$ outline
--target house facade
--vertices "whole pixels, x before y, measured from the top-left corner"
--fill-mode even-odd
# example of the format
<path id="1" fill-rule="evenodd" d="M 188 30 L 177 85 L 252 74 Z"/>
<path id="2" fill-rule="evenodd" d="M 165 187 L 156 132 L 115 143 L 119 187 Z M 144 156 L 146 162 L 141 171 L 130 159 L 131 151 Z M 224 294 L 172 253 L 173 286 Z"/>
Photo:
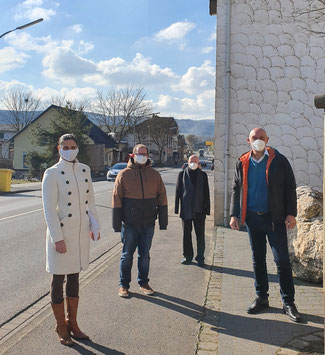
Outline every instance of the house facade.
<path id="1" fill-rule="evenodd" d="M 27 173 L 29 169 L 27 159 L 28 154 L 33 151 L 43 152 L 44 148 L 35 144 L 32 140 L 31 132 L 34 125 L 39 125 L 43 128 L 49 128 L 51 122 L 58 114 L 61 108 L 52 104 L 51 106 L 44 111 L 31 123 L 12 137 L 10 141 L 13 145 L 14 149 L 13 156 L 13 169 L 21 173 Z M 105 173 L 105 165 L 111 165 L 114 161 L 114 157 L 118 148 L 115 141 L 98 127 L 89 121 L 91 127 L 89 135 L 86 140 L 87 146 L 87 153 L 89 160 L 89 164 L 93 174 L 97 175 Z"/>
<path id="2" fill-rule="evenodd" d="M 323 114 L 314 107 L 314 96 L 325 91 L 325 37 L 323 31 L 325 19 L 313 10 L 318 2 L 299 0 L 244 0 L 240 1 L 220 0 L 210 0 L 210 15 L 217 15 L 215 131 L 215 174 L 214 178 L 215 200 L 215 224 L 228 224 L 230 190 L 236 159 L 250 148 L 245 140 L 253 127 L 263 127 L 270 138 L 269 145 L 277 149 L 288 158 L 293 168 L 298 185 L 307 185 L 318 190 L 322 190 L 323 154 Z"/>

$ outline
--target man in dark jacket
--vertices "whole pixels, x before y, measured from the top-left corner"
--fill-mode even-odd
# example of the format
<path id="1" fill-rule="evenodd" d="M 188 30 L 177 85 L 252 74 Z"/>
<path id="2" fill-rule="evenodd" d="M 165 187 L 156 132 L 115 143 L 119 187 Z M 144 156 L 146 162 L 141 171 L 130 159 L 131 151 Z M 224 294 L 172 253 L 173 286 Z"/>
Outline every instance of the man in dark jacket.
<path id="1" fill-rule="evenodd" d="M 210 214 L 210 201 L 209 188 L 207 174 L 199 169 L 199 158 L 193 154 L 188 161 L 188 167 L 179 173 L 176 186 L 175 203 L 175 213 L 178 214 L 179 210 L 179 202 L 181 206 L 180 215 L 182 219 L 183 231 L 183 254 L 184 258 L 181 261 L 182 264 L 190 264 L 194 255 L 192 241 L 192 225 L 194 224 L 197 242 L 197 253 L 196 260 L 200 266 L 204 266 L 205 236 L 205 216 Z"/>
<path id="2" fill-rule="evenodd" d="M 151 247 L 155 224 L 158 214 L 159 220 L 159 225 L 161 230 L 167 229 L 168 219 L 167 199 L 165 187 L 160 175 L 157 171 L 151 168 L 151 162 L 148 158 L 148 151 L 145 145 L 139 144 L 134 147 L 132 156 L 130 157 L 127 168 L 119 172 L 116 179 L 112 197 L 113 219 L 113 228 L 115 232 L 121 232 L 121 236 L 123 247 L 120 263 L 120 281 L 119 296 L 124 297 L 128 297 L 131 278 L 131 271 L 134 251 L 138 248 L 138 282 L 142 291 L 147 295 L 152 295 L 154 292 L 148 283 L 149 264 L 150 258 L 149 252 Z"/>
<path id="3" fill-rule="evenodd" d="M 241 156 L 237 162 L 233 182 L 230 212 L 230 225 L 233 230 L 240 230 L 240 224 L 239 217 L 241 213 L 241 224 L 245 222 L 248 230 L 253 257 L 253 265 L 255 277 L 255 285 L 257 297 L 246 311 L 251 314 L 255 314 L 269 307 L 268 294 L 269 289 L 266 262 L 266 235 L 270 244 L 277 267 L 284 313 L 286 313 L 292 321 L 300 322 L 301 318 L 294 303 L 294 287 L 291 267 L 289 258 L 287 240 L 287 229 L 295 228 L 297 209 L 296 184 L 292 169 L 287 159 L 276 150 L 266 146 L 269 140 L 265 131 L 261 128 L 256 128 L 251 131 L 247 140 L 252 149 Z"/>

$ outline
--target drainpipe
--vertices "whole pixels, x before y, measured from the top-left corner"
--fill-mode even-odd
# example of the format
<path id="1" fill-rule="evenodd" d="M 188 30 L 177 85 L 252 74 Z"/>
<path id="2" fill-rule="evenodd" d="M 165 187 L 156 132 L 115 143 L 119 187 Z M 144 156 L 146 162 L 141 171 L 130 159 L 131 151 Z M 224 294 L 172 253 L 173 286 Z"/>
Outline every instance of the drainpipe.
<path id="1" fill-rule="evenodd" d="M 323 286 L 323 292 L 324 312 L 325 310 L 325 260 L 325 228 L 324 228 L 325 214 L 325 173 L 323 173 L 323 231 L 324 229 L 323 235 Z M 319 96 L 315 96 L 314 100 L 315 106 L 315 107 L 319 109 L 323 109 L 325 114 L 325 95 L 321 95 Z M 324 160 L 323 163 L 325 168 L 325 148 L 323 152 L 324 156 Z M 324 127 L 324 139 L 325 137 L 325 125 Z M 325 316 L 324 318 L 324 328 L 325 326 Z M 324 141 L 324 149 L 325 147 L 325 139 Z M 325 116 L 324 114 L 324 118 L 325 120 Z M 324 172 L 324 167 L 323 170 Z"/>
<path id="2" fill-rule="evenodd" d="M 224 210 L 224 226 L 226 227 L 228 224 L 228 189 L 229 167 L 229 131 L 230 109 L 230 73 L 231 75 L 230 66 L 230 57 L 231 35 L 231 0 L 227 0 L 227 6 L 226 29 L 226 71 L 225 94 L 225 134 L 224 157 Z"/>

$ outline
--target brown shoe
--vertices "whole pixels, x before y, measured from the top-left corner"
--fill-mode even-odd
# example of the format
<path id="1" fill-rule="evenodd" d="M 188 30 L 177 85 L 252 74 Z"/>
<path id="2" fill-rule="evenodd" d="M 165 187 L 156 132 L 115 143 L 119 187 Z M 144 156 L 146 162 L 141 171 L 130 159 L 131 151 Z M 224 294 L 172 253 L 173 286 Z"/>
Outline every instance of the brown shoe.
<path id="1" fill-rule="evenodd" d="M 66 323 L 69 334 L 73 337 L 77 339 L 89 339 L 89 336 L 82 332 L 79 327 L 77 321 L 77 313 L 78 307 L 79 297 L 66 297 L 67 313 Z"/>
<path id="2" fill-rule="evenodd" d="M 74 343 L 70 337 L 67 328 L 65 321 L 64 303 L 63 301 L 59 304 L 53 304 L 52 302 L 52 308 L 57 324 L 55 330 L 59 336 L 59 340 L 63 345 L 70 346 L 74 345 Z"/>
<path id="3" fill-rule="evenodd" d="M 121 297 L 125 298 L 129 296 L 129 293 L 127 288 L 121 287 L 120 287 L 118 291 L 118 295 Z"/>
<path id="4" fill-rule="evenodd" d="M 146 284 L 144 284 L 140 286 L 140 290 L 146 295 L 152 295 L 154 294 L 154 290 L 150 287 L 148 283 Z"/>

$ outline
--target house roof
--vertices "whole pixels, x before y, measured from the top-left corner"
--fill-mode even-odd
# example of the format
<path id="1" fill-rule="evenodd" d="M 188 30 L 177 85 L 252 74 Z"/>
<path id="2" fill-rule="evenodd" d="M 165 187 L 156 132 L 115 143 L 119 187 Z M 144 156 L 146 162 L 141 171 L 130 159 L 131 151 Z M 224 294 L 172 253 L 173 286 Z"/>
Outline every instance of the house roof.
<path id="1" fill-rule="evenodd" d="M 117 147 L 117 143 L 116 142 L 112 137 L 108 135 L 91 121 L 87 117 L 86 120 L 86 125 L 92 125 L 91 129 L 90 130 L 89 137 L 93 140 L 95 144 L 105 144 L 105 147 L 109 148 L 113 148 Z M 62 107 L 52 104 L 45 110 L 36 117 L 31 123 L 35 122 L 39 119 L 52 108 L 58 110 L 62 109 Z M 30 125 L 27 125 L 13 136 L 14 137 L 11 137 L 10 141 L 12 141 L 28 127 Z"/>

